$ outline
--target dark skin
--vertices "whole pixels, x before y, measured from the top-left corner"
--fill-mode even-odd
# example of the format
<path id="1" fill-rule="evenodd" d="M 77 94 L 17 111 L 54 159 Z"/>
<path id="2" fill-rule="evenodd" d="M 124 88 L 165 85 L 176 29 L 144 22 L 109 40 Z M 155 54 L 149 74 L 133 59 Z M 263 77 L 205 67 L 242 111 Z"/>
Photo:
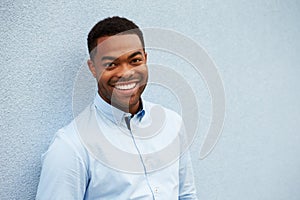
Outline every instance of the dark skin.
<path id="1" fill-rule="evenodd" d="M 148 78 L 147 61 L 147 55 L 144 50 L 141 42 L 138 36 L 134 34 L 125 34 L 127 35 L 106 36 L 97 39 L 97 48 L 95 56 L 91 59 L 88 60 L 88 66 L 93 75 L 97 79 L 98 85 L 98 92 L 101 98 L 108 103 L 121 110 L 132 114 L 136 114 L 139 108 L 140 102 L 140 98 L 146 86 Z"/>

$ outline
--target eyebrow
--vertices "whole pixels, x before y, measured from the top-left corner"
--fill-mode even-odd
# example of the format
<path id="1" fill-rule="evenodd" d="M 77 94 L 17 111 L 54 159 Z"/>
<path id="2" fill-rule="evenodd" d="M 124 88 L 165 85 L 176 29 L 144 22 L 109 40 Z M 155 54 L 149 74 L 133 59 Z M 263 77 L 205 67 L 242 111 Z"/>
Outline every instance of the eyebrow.
<path id="1" fill-rule="evenodd" d="M 105 56 L 101 58 L 102 62 L 104 60 L 117 60 L 118 58 L 111 56 Z M 137 51 L 128 56 L 128 59 L 130 59 L 138 55 L 142 55 L 141 51 Z"/>
<path id="2" fill-rule="evenodd" d="M 140 51 L 136 51 L 138 52 L 135 52 L 128 56 L 129 60 L 130 59 L 138 55 L 141 55 L 142 57 L 142 53 Z"/>
<path id="3" fill-rule="evenodd" d="M 102 62 L 104 60 L 116 60 L 116 58 L 111 56 L 105 56 L 101 58 Z"/>

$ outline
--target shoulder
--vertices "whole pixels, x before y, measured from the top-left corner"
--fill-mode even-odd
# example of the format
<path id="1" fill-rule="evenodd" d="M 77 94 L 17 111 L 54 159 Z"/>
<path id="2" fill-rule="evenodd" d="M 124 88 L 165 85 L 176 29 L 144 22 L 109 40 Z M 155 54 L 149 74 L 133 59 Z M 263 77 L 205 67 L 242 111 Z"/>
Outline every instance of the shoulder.
<path id="1" fill-rule="evenodd" d="M 42 155 L 42 159 L 43 161 L 47 158 L 51 160 L 65 163 L 66 162 L 71 159 L 75 159 L 83 164 L 87 167 L 88 163 L 88 155 L 84 147 L 81 142 L 76 130 L 75 121 L 76 120 L 74 120 L 64 127 L 58 130 L 55 134 L 49 146 L 47 151 Z"/>
<path id="2" fill-rule="evenodd" d="M 70 124 L 63 128 L 58 131 L 55 135 L 48 149 L 42 156 L 42 167 L 38 189 L 36 199 L 83 199 L 84 191 L 88 183 L 89 177 L 89 158 L 86 152 L 81 144 L 74 128 L 74 122 L 71 122 Z"/>

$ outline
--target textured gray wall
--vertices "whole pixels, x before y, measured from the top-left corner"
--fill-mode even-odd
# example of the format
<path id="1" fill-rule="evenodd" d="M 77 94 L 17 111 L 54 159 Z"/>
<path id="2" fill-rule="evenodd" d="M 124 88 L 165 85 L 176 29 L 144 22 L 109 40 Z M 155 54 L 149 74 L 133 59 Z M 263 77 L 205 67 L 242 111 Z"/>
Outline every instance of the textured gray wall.
<path id="1" fill-rule="evenodd" d="M 164 1 L 154 0 L 145 2 L 135 1 L 56 1 L 40 1 L 2 0 L 0 4 L 1 31 L 0 36 L 1 52 L 0 61 L 1 65 L 0 82 L 0 124 L 1 142 L 0 189 L 1 199 L 34 199 L 41 165 L 40 156 L 45 150 L 54 133 L 72 119 L 72 93 L 74 80 L 78 71 L 85 61 L 87 55 L 86 42 L 86 35 L 94 23 L 107 16 L 120 15 L 132 19 L 142 27 L 162 27 L 176 30 L 188 36 L 204 47 L 217 65 L 226 90 L 226 120 L 221 138 L 213 152 L 204 160 L 198 160 L 199 148 L 209 121 L 210 104 L 204 88 L 198 95 L 203 98 L 202 122 L 203 128 L 192 147 L 197 187 L 200 199 L 213 200 L 253 199 L 296 200 L 300 198 L 300 155 L 300 136 L 299 132 L 300 116 L 300 68 L 299 64 L 300 40 L 300 3 L 296 0 L 262 0 L 245 1 L 232 0 L 224 2 L 220 0 L 208 1 Z M 157 93 L 151 95 L 151 88 L 144 95 L 154 101 L 167 101 Z M 191 73 L 183 72 L 193 82 L 197 82 Z M 154 62 L 159 56 L 154 54 L 150 58 Z M 176 65 L 171 59 L 167 64 Z"/>

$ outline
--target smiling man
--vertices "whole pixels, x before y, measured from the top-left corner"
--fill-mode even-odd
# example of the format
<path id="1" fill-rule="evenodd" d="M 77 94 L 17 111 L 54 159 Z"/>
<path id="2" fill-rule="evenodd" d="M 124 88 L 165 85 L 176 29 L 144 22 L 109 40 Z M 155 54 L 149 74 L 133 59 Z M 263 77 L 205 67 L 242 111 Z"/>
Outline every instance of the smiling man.
<path id="1" fill-rule="evenodd" d="M 93 75 L 98 80 L 98 92 L 101 98 L 110 104 L 115 103 L 114 106 L 126 112 L 130 112 L 131 114 L 135 114 L 139 107 L 140 101 L 140 97 L 146 85 L 148 77 L 148 73 L 146 63 L 147 59 L 147 55 L 144 50 L 142 42 L 136 34 L 123 34 L 112 36 L 104 36 L 97 39 L 96 41 L 98 45 L 94 47 L 93 43 L 90 44 L 93 54 L 91 58 L 88 62 L 89 67 Z"/>
<path id="2" fill-rule="evenodd" d="M 88 62 L 89 69 L 97 81 L 98 85 L 98 91 L 92 104 L 88 107 L 68 125 L 57 132 L 47 151 L 42 157 L 42 169 L 36 199 L 97 200 L 125 200 L 129 199 L 150 200 L 168 200 L 187 199 L 192 200 L 197 199 L 195 189 L 190 157 L 188 151 L 182 148 L 184 141 L 182 118 L 175 112 L 144 100 L 141 96 L 147 84 L 148 77 L 147 62 L 147 54 L 145 50 L 143 35 L 138 26 L 128 19 L 119 17 L 112 17 L 100 21 L 93 27 L 88 36 L 88 47 L 90 55 Z"/>

